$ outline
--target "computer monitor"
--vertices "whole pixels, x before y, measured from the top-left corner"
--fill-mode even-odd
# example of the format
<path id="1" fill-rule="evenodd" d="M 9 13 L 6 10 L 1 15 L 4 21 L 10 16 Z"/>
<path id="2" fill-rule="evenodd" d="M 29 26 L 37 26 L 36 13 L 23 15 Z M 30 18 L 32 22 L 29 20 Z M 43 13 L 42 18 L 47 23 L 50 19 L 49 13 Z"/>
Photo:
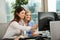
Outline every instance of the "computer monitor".
<path id="1" fill-rule="evenodd" d="M 39 31 L 43 31 L 48 30 L 50 31 L 50 21 L 54 21 L 58 19 L 58 15 L 54 12 L 38 12 L 38 23 L 39 29 L 38 27 Z"/>

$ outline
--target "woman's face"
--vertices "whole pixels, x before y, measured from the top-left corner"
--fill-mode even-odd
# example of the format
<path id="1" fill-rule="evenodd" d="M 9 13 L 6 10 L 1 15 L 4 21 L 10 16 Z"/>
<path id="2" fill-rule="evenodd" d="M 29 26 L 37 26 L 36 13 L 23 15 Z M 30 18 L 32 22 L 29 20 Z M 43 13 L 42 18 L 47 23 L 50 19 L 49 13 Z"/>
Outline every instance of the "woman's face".
<path id="1" fill-rule="evenodd" d="M 25 18 L 28 22 L 29 21 L 31 20 L 31 13 L 26 13 Z"/>
<path id="2" fill-rule="evenodd" d="M 25 15 L 25 11 L 23 10 L 17 15 L 22 19 L 24 19 Z"/>

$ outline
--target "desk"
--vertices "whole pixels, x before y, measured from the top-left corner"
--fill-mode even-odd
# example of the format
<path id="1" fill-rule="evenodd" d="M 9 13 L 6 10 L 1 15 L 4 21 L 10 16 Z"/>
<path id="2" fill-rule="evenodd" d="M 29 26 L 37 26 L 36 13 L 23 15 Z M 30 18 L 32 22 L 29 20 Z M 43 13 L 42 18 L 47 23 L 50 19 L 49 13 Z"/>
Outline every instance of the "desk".
<path id="1" fill-rule="evenodd" d="M 24 40 L 33 39 L 38 40 L 42 40 L 42 37 L 40 36 L 36 36 L 38 37 L 33 37 L 21 38 L 18 40 Z M 7 39 L 2 39 L 5 40 L 13 40 L 15 39 L 11 39 L 5 38 Z"/>
<path id="2" fill-rule="evenodd" d="M 36 36 L 38 37 L 34 37 L 22 38 L 18 39 L 21 40 L 27 40 L 31 39 L 40 40 L 52 40 L 46 37 Z M 15 39 L 11 39 L 5 38 L 7 39 L 2 39 L 5 40 L 13 40 Z"/>
<path id="3" fill-rule="evenodd" d="M 30 39 L 41 40 L 42 40 L 42 37 L 40 36 L 36 36 L 38 37 L 33 37 L 23 38 L 23 40 L 25 40 L 28 39 L 26 40 Z M 22 39 L 21 37 L 20 39 Z"/>

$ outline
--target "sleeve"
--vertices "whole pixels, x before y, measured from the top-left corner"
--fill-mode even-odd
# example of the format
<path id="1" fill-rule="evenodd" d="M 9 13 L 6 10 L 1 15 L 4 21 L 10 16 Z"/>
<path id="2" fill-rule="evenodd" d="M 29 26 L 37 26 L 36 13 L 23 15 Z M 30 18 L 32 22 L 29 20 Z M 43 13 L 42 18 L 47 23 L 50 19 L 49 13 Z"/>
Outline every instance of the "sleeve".
<path id="1" fill-rule="evenodd" d="M 23 26 L 18 24 L 20 23 L 18 23 L 14 21 L 14 22 L 11 23 L 12 26 L 17 29 L 21 30 L 25 31 L 23 30 L 27 31 L 31 30 L 31 27 L 29 27 Z"/>
<path id="2" fill-rule="evenodd" d="M 28 25 L 29 26 L 34 26 L 34 24 L 35 24 L 33 20 L 29 22 Z"/>

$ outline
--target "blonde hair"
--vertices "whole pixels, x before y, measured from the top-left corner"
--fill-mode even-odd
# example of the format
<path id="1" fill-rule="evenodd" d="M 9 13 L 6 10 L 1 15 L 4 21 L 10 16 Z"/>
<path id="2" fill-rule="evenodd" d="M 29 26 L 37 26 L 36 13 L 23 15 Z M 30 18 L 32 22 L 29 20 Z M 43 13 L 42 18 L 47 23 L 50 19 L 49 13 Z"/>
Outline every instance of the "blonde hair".
<path id="1" fill-rule="evenodd" d="M 28 10 L 27 9 L 25 13 L 28 14 L 26 13 L 30 13 L 32 12 Z"/>
<path id="2" fill-rule="evenodd" d="M 31 11 L 30 10 L 26 10 L 25 15 L 28 13 L 32 14 L 31 13 Z M 31 18 L 30 22 L 32 20 L 32 16 Z"/>

